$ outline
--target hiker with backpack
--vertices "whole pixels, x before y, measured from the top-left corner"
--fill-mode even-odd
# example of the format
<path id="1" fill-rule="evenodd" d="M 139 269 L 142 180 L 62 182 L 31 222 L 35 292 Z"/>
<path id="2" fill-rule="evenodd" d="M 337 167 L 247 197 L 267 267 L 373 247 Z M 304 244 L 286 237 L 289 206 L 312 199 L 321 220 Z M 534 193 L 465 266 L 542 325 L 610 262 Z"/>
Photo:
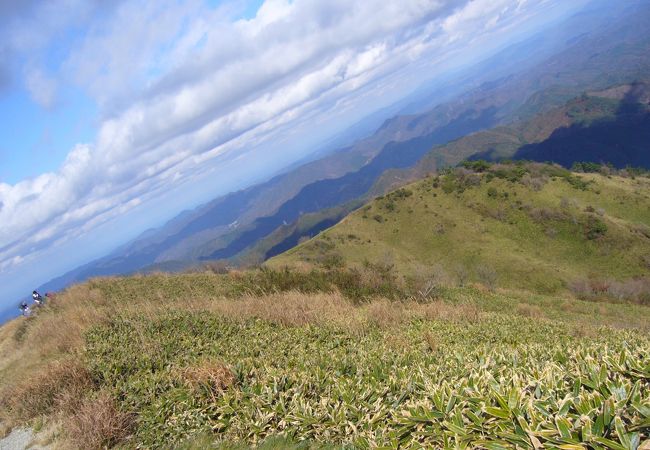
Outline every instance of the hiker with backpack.
<path id="1" fill-rule="evenodd" d="M 24 317 L 30 317 L 31 315 L 31 309 L 28 304 L 24 301 L 20 304 L 19 308 L 21 312 Z"/>

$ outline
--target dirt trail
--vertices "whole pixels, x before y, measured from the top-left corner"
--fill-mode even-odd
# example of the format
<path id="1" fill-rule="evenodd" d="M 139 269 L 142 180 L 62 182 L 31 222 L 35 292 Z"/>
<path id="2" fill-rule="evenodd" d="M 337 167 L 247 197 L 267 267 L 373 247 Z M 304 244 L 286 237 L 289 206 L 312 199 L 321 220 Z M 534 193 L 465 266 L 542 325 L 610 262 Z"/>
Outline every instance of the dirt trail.
<path id="1" fill-rule="evenodd" d="M 32 430 L 27 428 L 16 428 L 9 435 L 2 439 L 0 439 L 0 450 L 23 450 L 27 449 L 34 450 L 49 450 L 51 447 L 44 447 L 36 445 L 30 446 L 35 437 L 35 436 Z"/>

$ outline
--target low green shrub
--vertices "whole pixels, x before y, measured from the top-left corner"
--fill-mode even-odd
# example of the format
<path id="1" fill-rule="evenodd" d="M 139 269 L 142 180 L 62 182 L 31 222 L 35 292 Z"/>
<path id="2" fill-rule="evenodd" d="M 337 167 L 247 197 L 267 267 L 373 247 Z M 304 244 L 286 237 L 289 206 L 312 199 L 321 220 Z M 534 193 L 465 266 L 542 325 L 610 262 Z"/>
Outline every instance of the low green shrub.
<path id="1" fill-rule="evenodd" d="M 589 215 L 586 220 L 585 227 L 585 235 L 588 240 L 594 240 L 598 239 L 602 237 L 607 233 L 608 229 L 607 225 L 603 221 L 597 217 L 593 215 Z"/>
<path id="2" fill-rule="evenodd" d="M 326 443 L 352 447 L 505 448 L 566 447 L 584 445 L 596 448 L 633 448 L 631 444 L 648 438 L 650 382 L 647 336 L 631 331 L 607 329 L 577 332 L 571 326 L 542 319 L 533 307 L 506 314 L 479 314 L 471 320 L 416 319 L 387 327 L 373 326 L 360 335 L 343 328 L 323 326 L 285 327 L 258 320 L 239 322 L 203 313 L 177 313 L 155 321 L 142 317 L 94 328 L 87 336 L 87 360 L 94 378 L 101 380 L 104 388 L 112 389 L 122 408 L 137 414 L 138 421 L 129 445 L 143 447 L 170 447 L 201 435 L 201 443 L 225 441 L 252 445 L 281 434 L 291 441 Z M 206 358 L 215 358 L 231 366 L 237 384 L 211 399 L 176 381 L 174 367 L 185 367 Z"/>

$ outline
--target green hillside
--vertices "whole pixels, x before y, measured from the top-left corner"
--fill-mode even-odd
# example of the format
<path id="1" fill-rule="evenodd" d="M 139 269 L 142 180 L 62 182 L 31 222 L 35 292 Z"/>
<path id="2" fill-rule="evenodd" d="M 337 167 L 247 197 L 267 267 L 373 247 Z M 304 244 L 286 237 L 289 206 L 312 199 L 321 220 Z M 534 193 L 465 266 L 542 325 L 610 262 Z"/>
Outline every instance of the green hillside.
<path id="1" fill-rule="evenodd" d="M 38 444 L 53 444 L 61 448 L 259 448 L 559 448 L 635 449 L 650 438 L 649 308 L 627 302 L 618 304 L 506 291 L 496 293 L 470 287 L 448 287 L 426 292 L 416 290 L 376 265 L 354 271 L 341 269 L 307 272 L 261 270 L 218 275 L 208 272 L 94 280 L 71 288 L 51 301 L 33 317 L 16 319 L 0 328 L 0 423 L 6 432 L 14 426 L 29 425 L 38 431 Z"/>
<path id="2" fill-rule="evenodd" d="M 648 276 L 650 268 L 650 179 L 645 177 L 627 178 L 594 174 L 573 174 L 559 167 L 533 163 L 513 165 L 492 165 L 488 170 L 475 163 L 473 169 L 461 168 L 447 171 L 442 175 L 428 178 L 378 198 L 319 236 L 269 261 L 271 267 L 290 265 L 315 266 L 332 263 L 359 267 L 368 261 L 393 265 L 397 273 L 407 277 L 421 276 L 427 272 L 447 283 L 474 281 L 492 285 L 551 293 L 591 282 L 623 281 Z"/>

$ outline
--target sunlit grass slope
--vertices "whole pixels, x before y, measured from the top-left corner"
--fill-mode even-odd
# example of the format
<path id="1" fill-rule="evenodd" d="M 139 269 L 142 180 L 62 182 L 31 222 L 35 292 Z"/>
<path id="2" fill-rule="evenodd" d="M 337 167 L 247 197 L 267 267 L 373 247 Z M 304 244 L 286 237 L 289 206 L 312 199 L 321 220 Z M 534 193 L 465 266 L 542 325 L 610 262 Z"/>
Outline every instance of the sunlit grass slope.
<path id="1" fill-rule="evenodd" d="M 453 279 L 457 282 L 480 281 L 484 284 L 549 293 L 561 291 L 579 284 L 637 279 L 650 275 L 650 179 L 643 177 L 606 176 L 601 174 L 574 174 L 558 167 L 540 164 L 494 165 L 488 168 L 478 163 L 425 179 L 379 198 L 349 216 L 339 224 L 267 263 L 270 267 L 336 265 L 362 266 L 367 261 L 392 265 L 399 274 L 417 277 L 429 271 L 429 277 Z"/>
<path id="2" fill-rule="evenodd" d="M 357 270 L 334 269 L 305 272 L 263 270 L 225 274 L 199 273 L 94 280 L 67 290 L 29 319 L 19 319 L 0 328 L 0 418 L 7 428 L 23 423 L 52 427 L 54 444 L 64 448 L 177 448 L 244 448 L 262 443 L 264 448 L 374 448 L 378 447 L 541 448 L 631 448 L 647 439 L 650 422 L 650 324 L 647 307 L 631 303 L 592 302 L 513 291 L 490 291 L 481 285 L 427 289 L 427 280 L 403 279 L 380 265 L 367 265 Z"/>

